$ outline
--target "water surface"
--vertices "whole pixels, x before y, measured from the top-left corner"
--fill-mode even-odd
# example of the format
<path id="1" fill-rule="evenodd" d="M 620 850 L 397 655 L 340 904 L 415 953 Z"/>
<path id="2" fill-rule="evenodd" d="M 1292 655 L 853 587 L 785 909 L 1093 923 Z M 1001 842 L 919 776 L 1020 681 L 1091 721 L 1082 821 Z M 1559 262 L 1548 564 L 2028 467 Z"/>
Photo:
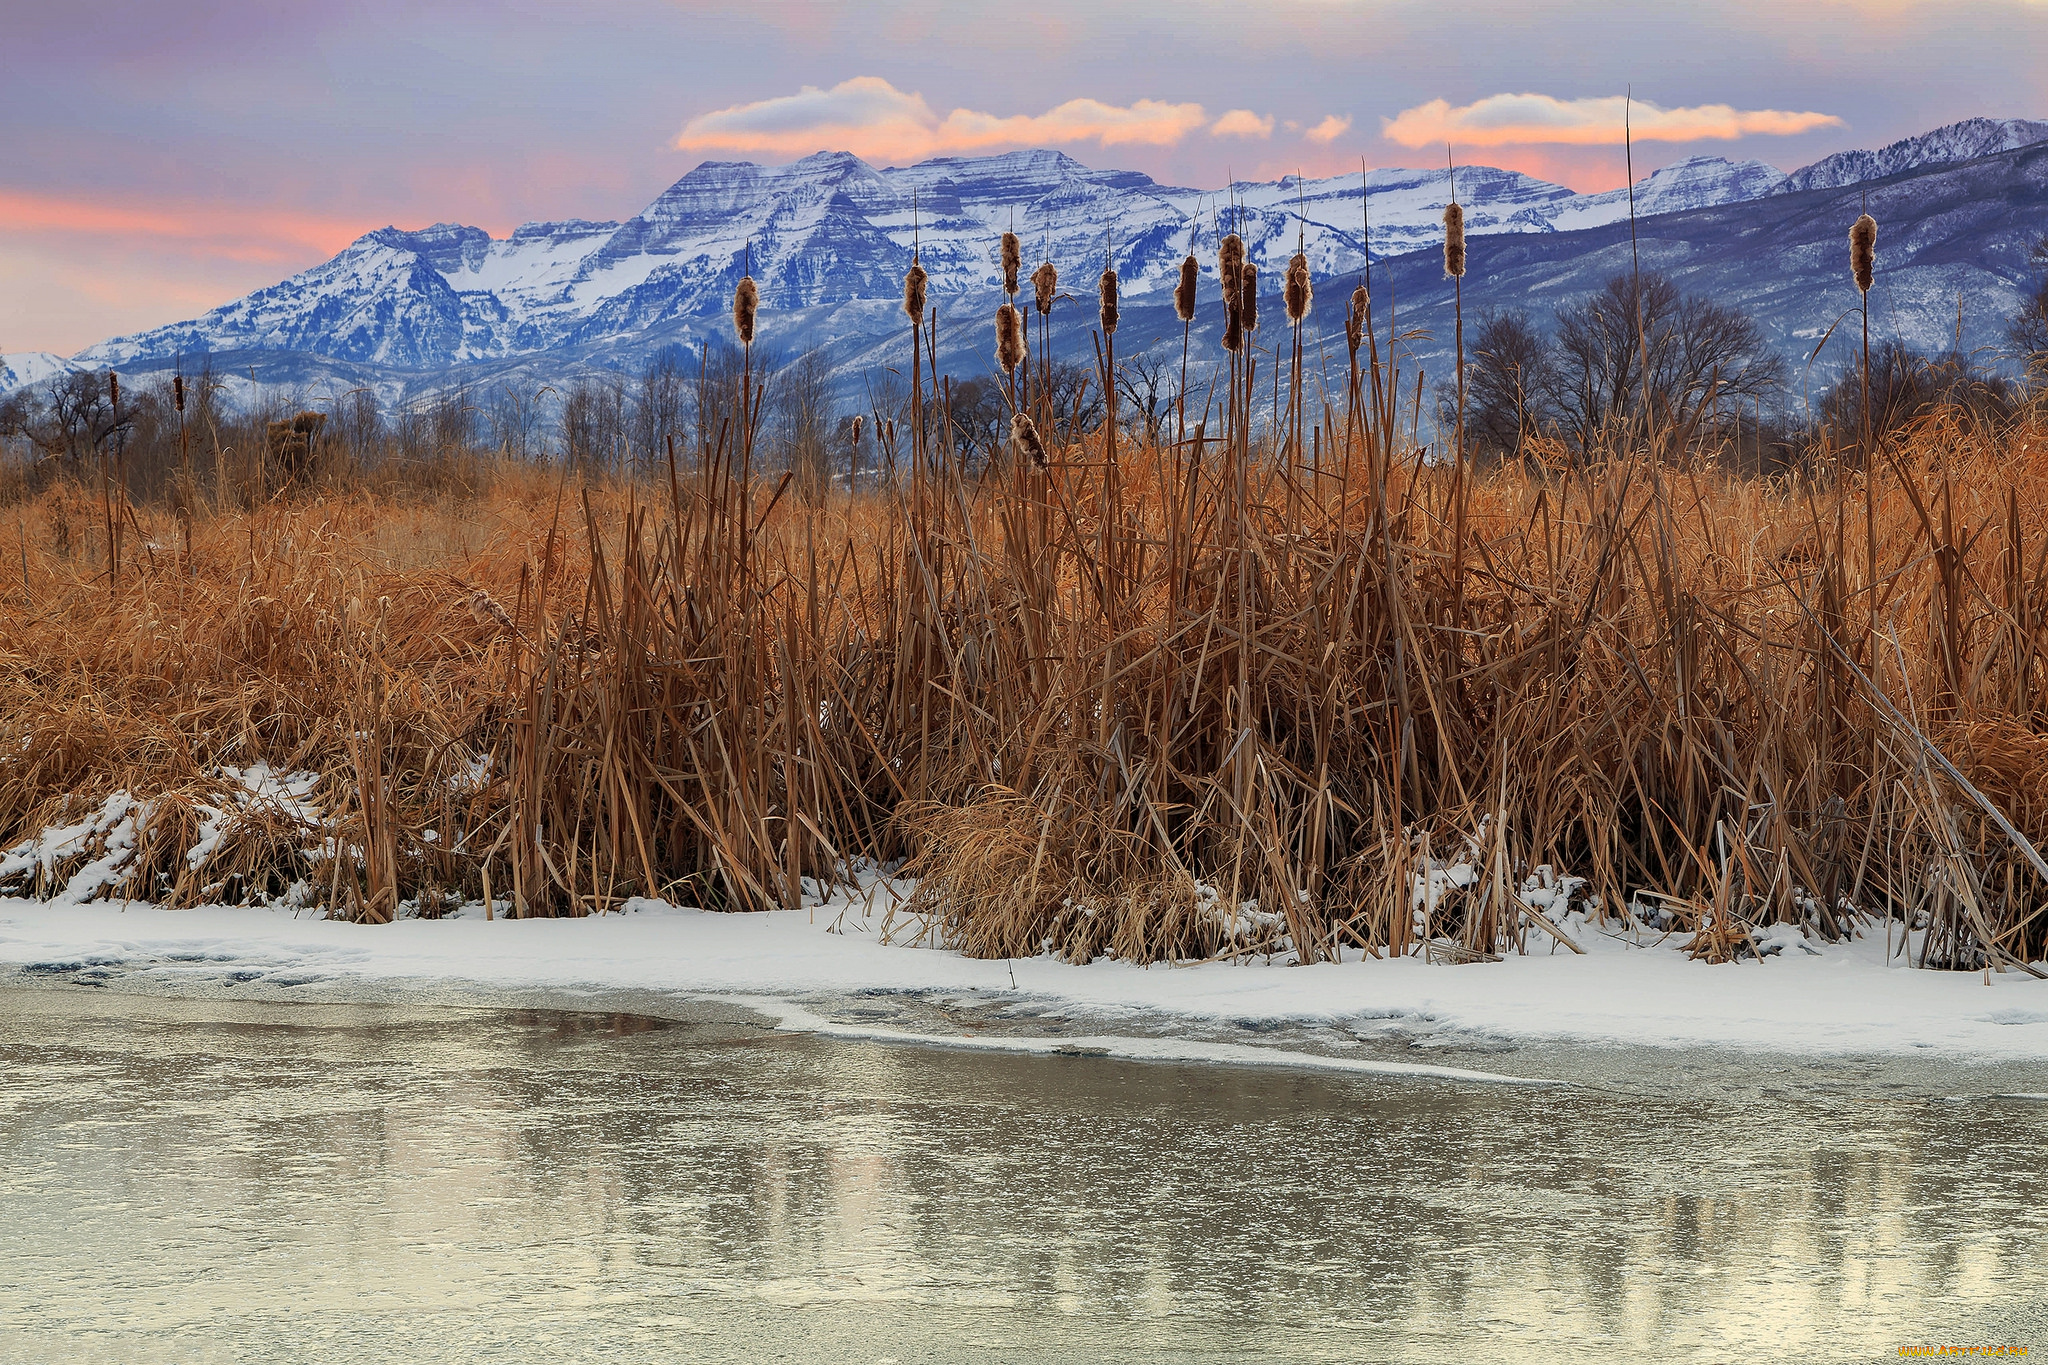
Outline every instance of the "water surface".
<path id="1" fill-rule="evenodd" d="M 2048 1103 L 1999 1095 L 2048 1092 L 2048 1070 L 1548 1051 L 1521 1060 L 1572 1072 L 1576 1085 L 1540 1088 L 877 1045 L 774 1032 L 730 1009 L 681 1023 L 631 1015 L 156 999 L 57 986 L 0 992 L 0 1361 L 858 1361 L 1867 1360 L 1920 1344 L 2048 1343 Z"/>

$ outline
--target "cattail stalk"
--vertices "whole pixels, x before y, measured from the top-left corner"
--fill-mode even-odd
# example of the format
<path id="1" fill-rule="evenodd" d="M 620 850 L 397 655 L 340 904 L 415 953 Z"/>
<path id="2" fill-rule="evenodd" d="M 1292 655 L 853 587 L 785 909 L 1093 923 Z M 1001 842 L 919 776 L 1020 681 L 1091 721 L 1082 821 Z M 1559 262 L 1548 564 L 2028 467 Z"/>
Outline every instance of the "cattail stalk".
<path id="1" fill-rule="evenodd" d="M 1176 315 L 1184 324 L 1183 357 L 1179 384 L 1176 396 L 1177 420 L 1177 444 L 1185 441 L 1185 416 L 1186 378 L 1192 322 L 1195 314 L 1199 276 L 1199 264 L 1191 249 L 1181 264 L 1178 283 L 1174 294 Z"/>
<path id="2" fill-rule="evenodd" d="M 1293 448 L 1292 461 L 1298 465 L 1301 460 L 1301 427 L 1302 423 L 1301 378 L 1303 359 L 1301 328 L 1312 304 L 1313 288 L 1309 264 L 1304 251 L 1298 249 L 1289 261 L 1284 277 L 1283 304 L 1292 332 L 1292 353 L 1289 384 L 1290 438 Z"/>
<path id="3" fill-rule="evenodd" d="M 1875 484 L 1874 440 L 1871 399 L 1868 295 L 1874 283 L 1875 250 L 1878 231 L 1877 221 L 1866 210 L 1852 225 L 1850 236 L 1852 278 L 1859 292 L 1862 341 L 1861 356 L 1862 386 L 1862 459 L 1865 485 L 1867 578 L 1870 585 L 1870 639 L 1876 640 L 1878 603 L 1878 582 L 1875 522 Z"/>
<path id="4" fill-rule="evenodd" d="M 751 380 L 751 348 L 754 340 L 759 302 L 758 285 L 749 272 L 743 275 L 736 288 L 733 303 L 735 328 L 743 349 L 742 390 L 742 406 L 739 426 L 742 461 L 742 479 L 750 481 L 754 436 L 752 425 L 754 407 Z M 742 498 L 748 496 L 743 489 Z"/>
<path id="5" fill-rule="evenodd" d="M 913 407 L 912 456 L 914 468 L 921 468 L 924 424 L 921 364 L 921 336 L 926 298 L 928 276 L 916 254 L 905 277 L 903 311 L 911 322 Z"/>
<path id="6" fill-rule="evenodd" d="M 1468 494 L 1465 430 L 1466 402 L 1466 371 L 1463 348 L 1462 281 L 1467 266 L 1464 213 L 1456 198 L 1454 171 L 1449 172 L 1451 199 L 1444 212 L 1445 241 L 1444 252 L 1445 273 L 1454 280 L 1455 359 L 1457 397 L 1453 489 L 1453 623 L 1456 628 L 1463 628 L 1465 526 Z"/>
<path id="7" fill-rule="evenodd" d="M 102 444 L 100 454 L 102 473 L 103 508 L 109 558 L 108 567 L 110 595 L 118 595 L 119 555 L 119 528 L 112 505 L 113 455 L 108 444 Z M 120 427 L 120 390 L 118 374 L 108 371 L 108 388 L 112 418 L 104 440 L 114 441 Z"/>
<path id="8" fill-rule="evenodd" d="M 1023 331 L 1023 314 L 1011 303 L 1007 302 L 998 307 L 996 318 L 996 332 L 997 336 L 996 357 L 999 369 L 1010 389 L 1011 403 L 1015 406 L 1016 371 L 1025 358 Z"/>
<path id="9" fill-rule="evenodd" d="M 1042 395 L 1050 395 L 1050 331 L 1049 318 L 1056 296 L 1058 277 L 1057 269 L 1048 257 L 1035 269 L 1030 278 L 1034 291 L 1034 307 L 1041 320 L 1039 347 L 1040 367 L 1039 390 Z"/>
<path id="10" fill-rule="evenodd" d="M 1020 288 L 1021 246 L 1018 236 L 1014 231 L 1004 231 L 1000 241 L 1000 254 L 1003 288 L 1006 298 L 1013 302 Z"/>

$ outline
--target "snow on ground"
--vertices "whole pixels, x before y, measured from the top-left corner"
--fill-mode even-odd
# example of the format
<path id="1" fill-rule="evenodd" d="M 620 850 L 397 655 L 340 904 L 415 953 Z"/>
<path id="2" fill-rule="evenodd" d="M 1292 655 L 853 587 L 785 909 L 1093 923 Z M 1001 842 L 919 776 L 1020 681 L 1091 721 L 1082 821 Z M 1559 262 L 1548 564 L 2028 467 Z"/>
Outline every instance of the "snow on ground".
<path id="1" fill-rule="evenodd" d="M 881 941 L 889 898 L 870 885 L 873 909 L 840 900 L 813 909 L 730 916 L 634 900 L 626 912 L 578 920 L 486 920 L 479 905 L 445 919 L 358 926 L 285 909 L 213 907 L 175 912 L 118 900 L 74 903 L 0 899 L 0 969 L 80 979 L 147 968 L 150 980 L 207 979 L 335 988 L 378 986 L 426 999 L 455 986 L 738 997 L 795 1027 L 884 1038 L 893 1032 L 832 1024 L 791 1001 L 862 993 L 1002 997 L 1050 1004 L 1098 1019 L 1160 1022 L 1329 1025 L 1366 1037 L 1400 1031 L 1481 1040 L 1553 1040 L 1657 1046 L 1722 1045 L 1789 1053 L 1915 1053 L 1991 1059 L 2048 1059 L 2048 983 L 2017 972 L 1952 974 L 1888 965 L 1881 927 L 1846 945 L 1807 944 L 1791 927 L 1775 935 L 1783 951 L 1723 966 L 1689 960 L 1675 937 L 1630 943 L 1574 915 L 1566 925 L 1585 955 L 1542 949 L 1489 964 L 1442 965 L 1404 957 L 1302 966 L 1261 960 L 1143 968 L 1105 960 L 1081 967 L 1044 958 L 981 962 L 941 949 Z M 983 1042 L 979 1045 L 1167 1056 L 1163 1040 L 1120 1036 Z M 1401 1063 L 1359 1063 L 1360 1069 L 1399 1070 Z"/>

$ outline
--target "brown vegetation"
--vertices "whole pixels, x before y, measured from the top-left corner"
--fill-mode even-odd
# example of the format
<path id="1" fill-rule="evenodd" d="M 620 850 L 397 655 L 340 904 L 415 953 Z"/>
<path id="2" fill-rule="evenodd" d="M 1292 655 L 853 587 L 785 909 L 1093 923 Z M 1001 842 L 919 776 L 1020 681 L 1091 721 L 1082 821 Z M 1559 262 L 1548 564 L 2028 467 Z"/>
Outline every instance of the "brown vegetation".
<path id="1" fill-rule="evenodd" d="M 1349 948 L 1470 961 L 1552 940 L 1566 912 L 1668 927 L 1716 961 L 1755 952 L 1754 929 L 1789 922 L 1821 938 L 1905 924 L 1919 962 L 1971 969 L 2048 957 L 2048 706 L 2048 425 L 2026 400 L 1967 422 L 1945 409 L 1838 453 L 1825 438 L 1776 478 L 1743 477 L 1719 433 L 1645 403 L 1590 412 L 1573 448 L 1532 434 L 1497 468 L 1431 458 L 1421 439 L 1421 376 L 1406 385 L 1363 285 L 1350 298 L 1346 392 L 1311 404 L 1295 339 L 1286 412 L 1263 424 L 1254 270 L 1234 235 L 1220 244 L 1228 357 L 1200 408 L 1119 436 L 1114 274 L 1102 276 L 1096 429 L 1045 360 L 1001 399 L 1010 440 L 985 462 L 970 461 L 950 381 L 936 380 L 920 266 L 904 282 L 914 349 L 908 402 L 872 412 L 884 466 L 861 491 L 840 493 L 810 454 L 767 459 L 755 350 L 741 355 L 736 406 L 691 449 L 667 437 L 636 470 L 484 460 L 453 444 L 423 463 L 368 460 L 314 424 L 304 441 L 334 450 L 284 482 L 233 470 L 216 434 L 210 492 L 182 469 L 171 498 L 131 504 L 101 462 L 17 485 L 18 590 L 0 591 L 0 850 L 0 887 L 53 892 L 128 826 L 137 852 L 109 891 L 172 903 L 280 897 L 379 922 L 477 896 L 518 916 L 600 913 L 640 894 L 735 911 L 795 905 L 862 859 L 907 861 L 925 931 L 970 953 L 1185 958 L 1285 949 L 1310 962 Z M 250 787 L 256 765 L 312 775 L 319 816 Z M 1298 324 L 1311 291 L 1304 258 L 1284 297 Z M 88 833 L 58 847 L 39 833 L 85 820 Z"/>

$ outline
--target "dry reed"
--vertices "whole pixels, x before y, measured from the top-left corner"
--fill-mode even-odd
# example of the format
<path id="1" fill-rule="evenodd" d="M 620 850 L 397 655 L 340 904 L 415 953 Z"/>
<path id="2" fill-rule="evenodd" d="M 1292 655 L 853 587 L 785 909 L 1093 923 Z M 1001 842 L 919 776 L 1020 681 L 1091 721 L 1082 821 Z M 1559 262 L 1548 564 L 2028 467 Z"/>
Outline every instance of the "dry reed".
<path id="1" fill-rule="evenodd" d="M 2030 848 L 2048 838 L 2048 429 L 1923 422 L 1853 480 L 1745 480 L 1676 445 L 1673 464 L 1618 448 L 1568 468 L 1445 469 L 1404 435 L 1376 396 L 1395 387 L 1373 359 L 1339 414 L 1324 406 L 1313 478 L 1233 416 L 1229 440 L 1062 446 L 1019 409 L 1007 468 L 928 458 L 876 491 L 817 506 L 756 477 L 751 435 L 722 436 L 700 461 L 646 484 L 563 486 L 544 472 L 501 471 L 486 505 L 406 510 L 361 493 L 208 512 L 194 527 L 189 569 L 138 558 L 118 595 L 73 550 L 92 504 L 68 484 L 24 508 L 24 592 L 0 599 L 0 849 L 86 818 L 109 826 L 71 852 L 13 862 L 0 891 L 58 892 L 129 823 L 136 852 L 105 891 L 168 901 L 287 900 L 374 921 L 484 895 L 515 915 L 583 915 L 650 894 L 728 910 L 799 904 L 860 858 L 913 860 L 919 916 L 937 939 L 976 953 L 1113 954 L 1136 961 L 1284 950 L 1308 962 L 1350 950 L 1469 961 L 1553 943 L 1559 915 L 1668 930 L 1717 961 L 1753 953 L 1773 923 L 1829 938 L 1904 924 L 1916 963 L 1976 969 L 2048 956 L 2048 919 Z M 306 805 L 244 800 L 257 761 L 313 775 Z M 163 512 L 133 509 L 142 542 L 164 533 Z M 1869 517 L 1863 542 L 1841 530 L 1852 497 Z M 1256 308 L 1249 261 L 1234 276 L 1242 314 Z M 1370 339 L 1361 286 L 1346 338 Z"/>

